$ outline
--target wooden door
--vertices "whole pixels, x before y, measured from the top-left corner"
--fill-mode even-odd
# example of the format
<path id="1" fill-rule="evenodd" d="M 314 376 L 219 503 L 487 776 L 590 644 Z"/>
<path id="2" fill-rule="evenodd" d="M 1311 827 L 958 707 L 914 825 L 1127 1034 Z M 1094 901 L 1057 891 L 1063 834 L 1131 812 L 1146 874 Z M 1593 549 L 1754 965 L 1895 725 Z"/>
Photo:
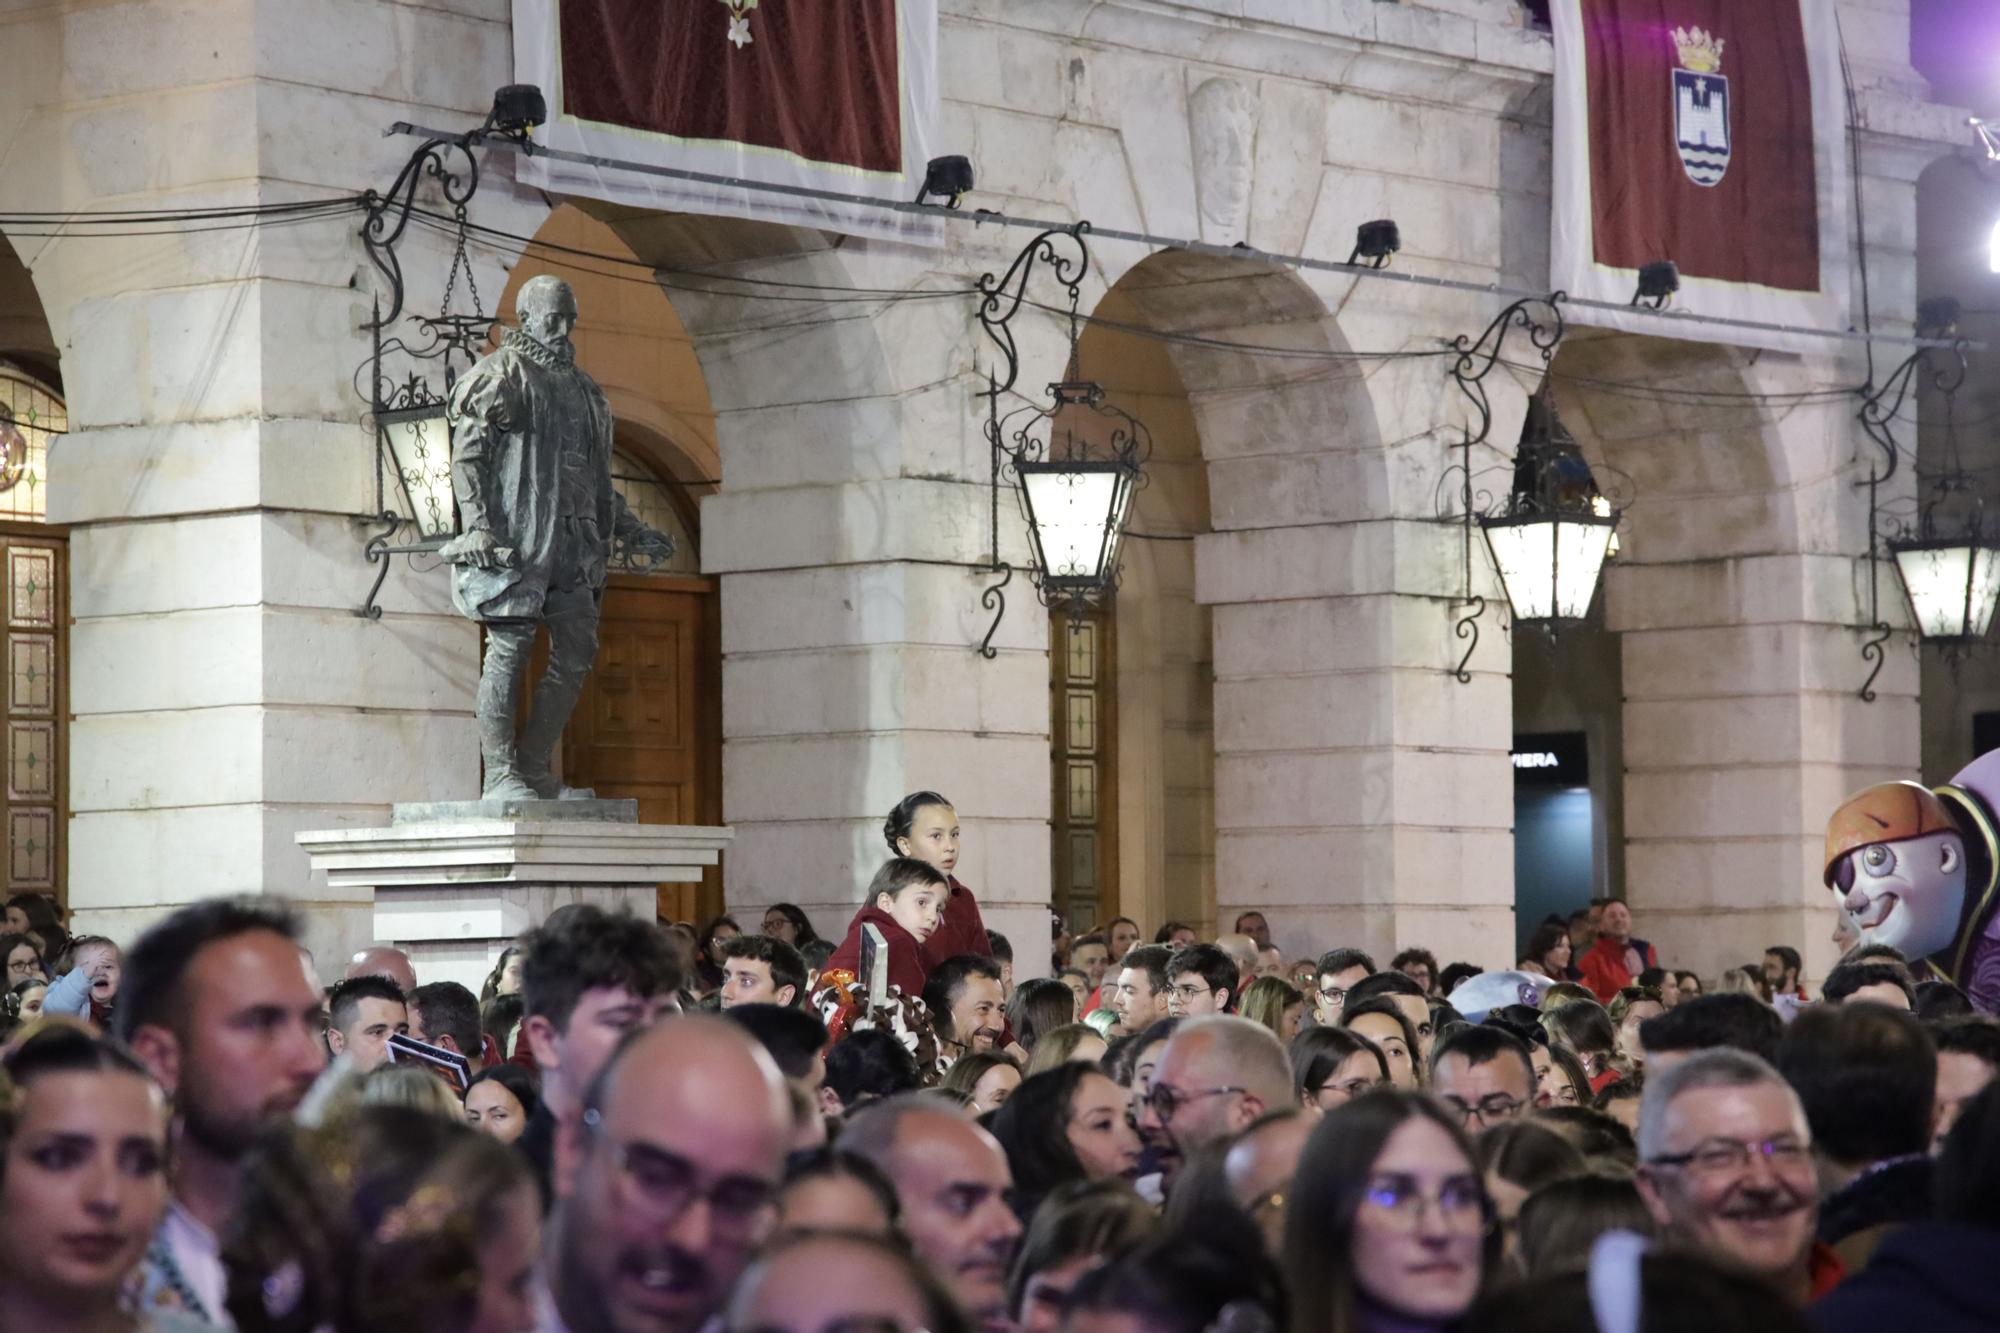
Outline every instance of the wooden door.
<path id="1" fill-rule="evenodd" d="M 1114 914 L 1118 891 L 1116 631 L 1111 607 L 1096 608 L 1074 618 L 1060 606 L 1050 611 L 1050 647 L 1052 746 L 1052 866 L 1053 906 L 1067 918 L 1074 933 L 1083 934 Z"/>
<path id="2" fill-rule="evenodd" d="M 711 825 L 721 823 L 719 625 L 714 579 L 613 573 L 608 582 L 600 620 L 598 657 L 562 742 L 562 779 L 571 785 L 594 788 L 602 799 L 636 799 L 641 823 Z M 661 885 L 657 910 L 663 918 L 699 922 L 723 910 L 720 866 L 709 868 L 699 884 Z"/>
<path id="3" fill-rule="evenodd" d="M 0 566 L 4 566 L 6 781 L 0 792 L 0 824 L 6 831 L 7 854 L 0 866 L 0 886 L 6 893 L 36 891 L 66 902 L 67 744 L 67 544 L 65 530 L 44 525 L 0 522 Z"/>

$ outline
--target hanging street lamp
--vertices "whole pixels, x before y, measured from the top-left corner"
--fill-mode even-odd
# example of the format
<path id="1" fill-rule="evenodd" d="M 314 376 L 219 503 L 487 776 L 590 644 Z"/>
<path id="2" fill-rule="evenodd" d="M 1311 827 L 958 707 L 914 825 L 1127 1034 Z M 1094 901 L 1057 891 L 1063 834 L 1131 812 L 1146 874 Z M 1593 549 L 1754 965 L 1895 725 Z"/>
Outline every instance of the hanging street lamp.
<path id="1" fill-rule="evenodd" d="M 1116 595 L 1120 547 L 1136 491 L 1145 485 L 1144 466 L 1152 451 L 1152 434 L 1138 418 L 1107 401 L 1104 387 L 1082 375 L 1079 358 L 1081 285 L 1088 271 L 1087 222 L 1070 228 L 1042 233 L 1029 243 L 1002 278 L 981 277 L 979 318 L 1001 354 L 1000 366 L 989 375 L 986 433 L 991 453 L 992 548 L 987 569 L 1003 578 L 982 593 L 982 606 L 995 611 L 994 621 L 976 651 L 989 659 L 997 654 L 990 644 L 1006 611 L 1004 591 L 1014 572 L 999 554 L 999 498 L 1003 480 L 1009 481 L 1027 525 L 1035 564 L 1030 575 L 1042 603 L 1065 607 L 1076 617 Z M 1069 357 L 1064 379 L 1049 386 L 1048 404 L 1033 402 L 1003 414 L 999 406 L 1018 378 L 1019 362 L 1011 322 L 1025 303 L 1028 279 L 1037 265 L 1046 265 L 1067 295 Z M 1077 256 L 1070 257 L 1058 242 L 1073 243 Z"/>
<path id="2" fill-rule="evenodd" d="M 1918 631 L 1925 642 L 1966 648 L 1987 636 L 2000 595 L 2000 547 L 1983 537 L 1976 522 L 1966 532 L 1951 538 L 1892 540 L 1888 547 L 1912 610 Z"/>
<path id="3" fill-rule="evenodd" d="M 1604 565 L 1614 553 L 1620 513 L 1600 491 L 1590 467 L 1556 413 L 1545 383 L 1530 399 L 1528 416 L 1514 464 L 1512 488 L 1504 508 L 1497 514 L 1479 516 L 1479 525 L 1509 601 L 1515 623 L 1541 626 L 1553 633 L 1587 618 Z"/>
<path id="4" fill-rule="evenodd" d="M 413 375 L 392 400 L 373 414 L 381 443 L 387 450 L 421 541 L 450 539 L 458 531 L 452 477 L 451 431 L 447 415 L 447 399 L 433 395 L 420 377 Z"/>

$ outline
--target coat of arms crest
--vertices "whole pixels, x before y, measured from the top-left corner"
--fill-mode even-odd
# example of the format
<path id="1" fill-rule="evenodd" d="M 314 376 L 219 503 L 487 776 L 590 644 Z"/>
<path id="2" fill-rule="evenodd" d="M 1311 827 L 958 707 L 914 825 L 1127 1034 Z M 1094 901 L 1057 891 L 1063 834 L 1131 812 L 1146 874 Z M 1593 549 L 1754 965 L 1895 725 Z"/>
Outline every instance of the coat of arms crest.
<path id="1" fill-rule="evenodd" d="M 1720 73 L 1725 43 L 1698 27 L 1672 30 L 1672 38 L 1678 53 L 1678 67 L 1671 72 L 1676 148 L 1688 177 L 1698 186 L 1713 187 L 1723 179 L 1730 161 L 1729 80 Z"/>

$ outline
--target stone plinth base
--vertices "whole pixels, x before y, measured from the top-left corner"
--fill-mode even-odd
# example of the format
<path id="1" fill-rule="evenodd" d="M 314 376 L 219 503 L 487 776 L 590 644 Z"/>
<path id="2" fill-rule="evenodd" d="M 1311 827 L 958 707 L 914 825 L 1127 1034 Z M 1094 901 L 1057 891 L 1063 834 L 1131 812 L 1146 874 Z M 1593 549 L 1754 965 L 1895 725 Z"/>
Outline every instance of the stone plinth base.
<path id="1" fill-rule="evenodd" d="M 563 905 L 582 902 L 651 918 L 658 884 L 697 881 L 734 836 L 732 829 L 638 824 L 632 801 L 477 801 L 397 805 L 387 828 L 326 830 L 299 834 L 297 840 L 332 888 L 373 891 L 374 938 L 409 951 L 422 982 L 454 980 L 477 992 L 493 962 L 510 941 Z"/>

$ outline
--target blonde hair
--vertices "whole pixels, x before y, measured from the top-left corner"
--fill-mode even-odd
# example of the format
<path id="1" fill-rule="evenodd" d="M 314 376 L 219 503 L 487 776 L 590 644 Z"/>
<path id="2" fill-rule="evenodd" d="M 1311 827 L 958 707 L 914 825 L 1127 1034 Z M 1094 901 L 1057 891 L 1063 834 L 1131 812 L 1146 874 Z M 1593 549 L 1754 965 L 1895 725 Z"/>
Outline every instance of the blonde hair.
<path id="1" fill-rule="evenodd" d="M 1303 1005 L 1304 997 L 1296 987 L 1279 977 L 1263 976 L 1254 979 L 1244 991 L 1239 1010 L 1241 1016 L 1265 1027 L 1284 1041 L 1283 1023 L 1285 1012 L 1294 1005 Z"/>

